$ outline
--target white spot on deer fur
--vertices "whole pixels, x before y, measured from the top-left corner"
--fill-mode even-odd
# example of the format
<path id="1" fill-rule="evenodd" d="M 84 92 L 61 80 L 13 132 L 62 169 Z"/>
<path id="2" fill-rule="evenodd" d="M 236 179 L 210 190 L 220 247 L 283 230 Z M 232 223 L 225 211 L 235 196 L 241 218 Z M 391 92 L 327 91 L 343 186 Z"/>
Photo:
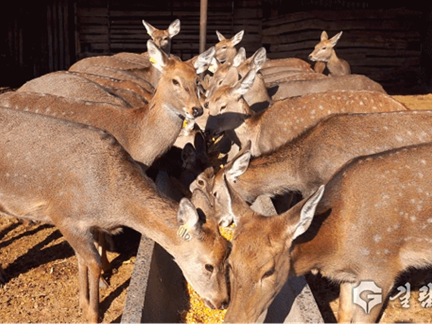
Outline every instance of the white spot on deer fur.
<path id="1" fill-rule="evenodd" d="M 418 174 L 418 176 L 421 180 L 424 176 L 420 171 Z"/>
<path id="2" fill-rule="evenodd" d="M 367 256 L 371 253 L 370 252 L 368 249 L 364 248 L 362 250 L 362 254 L 366 256 Z"/>
<path id="3" fill-rule="evenodd" d="M 318 108 L 321 110 L 323 110 L 325 108 L 321 105 L 320 104 Z"/>
<path id="4" fill-rule="evenodd" d="M 411 221 L 414 222 L 416 221 L 416 216 L 412 215 L 410 218 Z"/>
<path id="5" fill-rule="evenodd" d="M 35 113 L 39 113 L 39 110 L 37 109 L 36 108 Z"/>
<path id="6" fill-rule="evenodd" d="M 373 239 L 374 239 L 375 242 L 378 243 L 382 240 L 382 237 L 378 234 L 376 234 Z"/>
<path id="7" fill-rule="evenodd" d="M 404 140 L 398 135 L 395 136 L 395 137 L 398 142 L 402 142 Z"/>
<path id="8" fill-rule="evenodd" d="M 428 163 L 423 159 L 421 159 L 420 162 L 422 165 L 426 165 Z"/>
<path id="9" fill-rule="evenodd" d="M 386 249 L 384 250 L 384 254 L 388 255 L 389 253 L 390 255 L 390 251 Z"/>
<path id="10" fill-rule="evenodd" d="M 393 227 L 395 230 L 399 228 L 400 225 L 398 224 L 394 224 Z"/>
<path id="11" fill-rule="evenodd" d="M 8 173 L 6 173 L 6 177 L 10 177 L 10 174 Z"/>
<path id="12" fill-rule="evenodd" d="M 428 218 L 427 221 L 428 223 L 432 223 L 432 218 Z"/>

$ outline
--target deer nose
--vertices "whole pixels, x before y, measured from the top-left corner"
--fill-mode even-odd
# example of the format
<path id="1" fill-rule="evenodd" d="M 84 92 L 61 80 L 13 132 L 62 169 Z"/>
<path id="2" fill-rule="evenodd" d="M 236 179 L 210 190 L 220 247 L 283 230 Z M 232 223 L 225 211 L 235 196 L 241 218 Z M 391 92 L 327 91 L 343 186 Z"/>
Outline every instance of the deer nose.
<path id="1" fill-rule="evenodd" d="M 193 107 L 192 109 L 193 115 L 195 118 L 201 116 L 203 113 L 203 108 L 199 107 L 201 108 Z"/>
<path id="2" fill-rule="evenodd" d="M 227 309 L 229 305 L 229 301 L 227 300 L 228 301 L 224 301 L 221 305 L 220 309 L 222 310 Z"/>

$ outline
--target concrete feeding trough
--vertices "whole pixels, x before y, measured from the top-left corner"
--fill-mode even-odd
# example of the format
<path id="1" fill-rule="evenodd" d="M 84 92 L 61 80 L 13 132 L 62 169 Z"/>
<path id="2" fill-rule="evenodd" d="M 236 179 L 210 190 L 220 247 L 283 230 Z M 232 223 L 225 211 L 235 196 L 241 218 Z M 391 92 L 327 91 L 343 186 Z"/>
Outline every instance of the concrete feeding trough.
<path id="1" fill-rule="evenodd" d="M 152 240 L 142 237 L 138 251 L 135 265 L 127 295 L 126 303 L 122 317 L 121 323 L 177 323 L 181 321 L 181 312 L 188 309 L 189 297 L 186 290 L 185 280 L 181 271 L 168 253 Z M 303 276 L 289 279 L 268 310 L 267 316 L 265 320 L 266 323 L 290 323 L 294 322 L 311 323 L 323 323 L 323 319 L 310 289 L 305 278 Z M 274 210 L 268 198 L 264 197 L 258 200 L 252 207 L 263 214 L 274 214 Z"/>

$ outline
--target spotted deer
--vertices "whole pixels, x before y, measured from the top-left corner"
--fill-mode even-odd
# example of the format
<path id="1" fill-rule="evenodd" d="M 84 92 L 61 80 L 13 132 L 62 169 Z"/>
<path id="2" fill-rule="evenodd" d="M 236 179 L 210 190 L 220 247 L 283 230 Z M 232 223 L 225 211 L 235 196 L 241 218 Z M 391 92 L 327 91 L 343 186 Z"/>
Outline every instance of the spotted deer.
<path id="1" fill-rule="evenodd" d="M 272 197 L 288 193 L 300 193 L 303 197 L 307 197 L 317 190 L 320 185 L 324 184 L 348 161 L 359 156 L 369 155 L 410 145 L 432 142 L 432 111 L 408 111 L 377 113 L 349 114 L 336 114 L 328 116 L 286 144 L 271 152 L 252 159 L 248 145 L 229 163 L 219 170 L 210 183 L 210 192 L 213 197 L 216 212 L 215 217 L 226 225 L 238 220 L 232 212 L 231 200 L 225 182 L 244 200 L 251 204 L 259 196 L 264 195 Z"/>
<path id="2" fill-rule="evenodd" d="M 351 74 L 349 75 L 331 77 L 313 77 L 312 79 L 304 78 L 300 80 L 296 80 L 287 82 L 280 82 L 276 84 L 271 88 L 268 89 L 269 93 L 274 101 L 315 93 L 319 93 L 338 90 L 355 90 L 359 91 L 362 90 L 373 91 L 382 93 L 386 93 L 385 89 L 378 83 L 363 75 Z M 316 73 L 313 75 L 320 75 Z"/>
<path id="3" fill-rule="evenodd" d="M 330 76 L 335 76 L 346 75 L 351 74 L 350 66 L 348 62 L 345 60 L 338 58 L 334 49 L 338 41 L 342 35 L 342 31 L 337 34 L 329 39 L 327 34 L 324 30 L 321 35 L 320 41 L 315 47 L 314 51 L 309 55 L 309 60 L 317 62 L 325 62 Z M 323 65 L 319 64 L 316 71 L 323 70 Z"/>
<path id="4" fill-rule="evenodd" d="M 230 132 L 233 141 L 242 148 L 250 139 L 251 143 L 251 155 L 257 156 L 271 151 L 284 144 L 299 134 L 307 128 L 318 122 L 322 118 L 332 113 L 355 112 L 370 112 L 406 110 L 405 106 L 388 95 L 376 92 L 366 91 L 330 91 L 323 93 L 311 94 L 299 97 L 275 102 L 271 107 L 260 113 L 254 113 L 247 104 L 242 96 L 252 86 L 256 72 L 251 70 L 243 79 L 233 86 L 221 86 L 208 101 L 208 107 L 210 115 L 207 124 L 206 131 L 210 134 L 216 134 L 225 131 Z"/>
<path id="5" fill-rule="evenodd" d="M 432 265 L 431 247 L 432 205 L 430 184 L 432 180 L 430 165 L 432 161 L 432 145 L 428 143 L 355 158 L 341 168 L 327 183 L 282 215 L 271 217 L 263 217 L 250 211 L 248 206 L 239 207 L 242 199 L 235 195 L 237 211 L 243 213 L 235 232 L 230 255 L 228 259 L 231 285 L 231 302 L 225 317 L 226 323 L 255 322 L 263 314 L 289 277 L 302 275 L 311 271 L 320 272 L 324 277 L 341 284 L 339 301 L 338 322 L 377 322 L 383 305 L 398 277 L 409 268 L 426 268 Z M 367 294 L 371 291 L 358 291 L 365 281 L 377 287 L 383 300 L 367 311 L 353 302 L 357 299 L 368 300 Z"/>
<path id="6" fill-rule="evenodd" d="M 37 114 L 5 108 L 0 108 L 0 148 L 3 153 L 0 158 L 2 174 L 0 185 L 1 214 L 9 216 L 54 224 L 73 248 L 78 259 L 79 272 L 79 295 L 80 305 L 90 322 L 98 322 L 99 280 L 101 270 L 100 257 L 94 245 L 92 231 L 111 232 L 122 226 L 127 226 L 154 240 L 171 254 L 183 272 L 184 276 L 210 307 L 221 308 L 227 304 L 228 298 L 225 276 L 225 263 L 229 244 L 220 236 L 216 224 L 211 219 L 201 220 L 196 209 L 188 199 L 182 199 L 178 205 L 160 193 L 138 165 L 111 135 L 93 127 Z"/>
<path id="7" fill-rule="evenodd" d="M 152 63 L 161 73 L 158 89 L 147 107 L 132 109 L 126 109 L 117 106 L 99 103 L 95 93 L 92 102 L 74 99 L 67 99 L 74 96 L 78 98 L 84 97 L 81 92 L 73 88 L 64 87 L 59 81 L 56 86 L 47 89 L 53 95 L 30 92 L 30 86 L 33 82 L 46 90 L 47 85 L 40 82 L 36 79 L 29 82 L 16 92 L 6 93 L 0 97 L 0 104 L 12 108 L 31 111 L 90 125 L 105 130 L 114 135 L 135 160 L 140 162 L 149 167 L 156 158 L 168 150 L 176 140 L 181 130 L 185 118 L 192 119 L 201 115 L 203 111 L 197 95 L 198 74 L 203 68 L 199 65 L 197 71 L 188 64 L 173 59 L 169 57 L 149 40 L 148 44 L 149 52 L 154 58 Z M 214 52 L 204 52 L 200 61 L 210 61 Z M 70 93 L 66 98 L 57 96 L 57 89 Z M 54 74 L 53 81 L 58 74 Z"/>

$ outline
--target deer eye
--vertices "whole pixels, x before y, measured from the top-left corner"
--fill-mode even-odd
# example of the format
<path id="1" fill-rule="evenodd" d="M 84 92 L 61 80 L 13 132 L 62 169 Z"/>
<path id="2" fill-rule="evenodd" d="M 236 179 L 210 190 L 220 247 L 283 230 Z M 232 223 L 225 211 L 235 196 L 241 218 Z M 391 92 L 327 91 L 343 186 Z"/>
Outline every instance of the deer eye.
<path id="1" fill-rule="evenodd" d="M 172 79 L 172 81 L 173 85 L 178 86 L 181 84 L 175 79 Z"/>
<path id="2" fill-rule="evenodd" d="M 226 110 L 227 105 L 224 105 L 220 107 L 220 111 L 224 110 L 225 108 Z"/>
<path id="3" fill-rule="evenodd" d="M 276 269 L 272 268 L 265 273 L 264 274 L 262 278 L 263 279 L 264 279 L 268 277 L 269 277 L 274 274 L 275 270 Z"/>
<path id="4" fill-rule="evenodd" d="M 212 265 L 208 264 L 206 264 L 205 267 L 206 270 L 211 273 L 213 272 L 214 268 Z"/>
<path id="5" fill-rule="evenodd" d="M 208 109 L 209 105 L 209 104 L 207 101 L 204 105 L 204 108 Z"/>

